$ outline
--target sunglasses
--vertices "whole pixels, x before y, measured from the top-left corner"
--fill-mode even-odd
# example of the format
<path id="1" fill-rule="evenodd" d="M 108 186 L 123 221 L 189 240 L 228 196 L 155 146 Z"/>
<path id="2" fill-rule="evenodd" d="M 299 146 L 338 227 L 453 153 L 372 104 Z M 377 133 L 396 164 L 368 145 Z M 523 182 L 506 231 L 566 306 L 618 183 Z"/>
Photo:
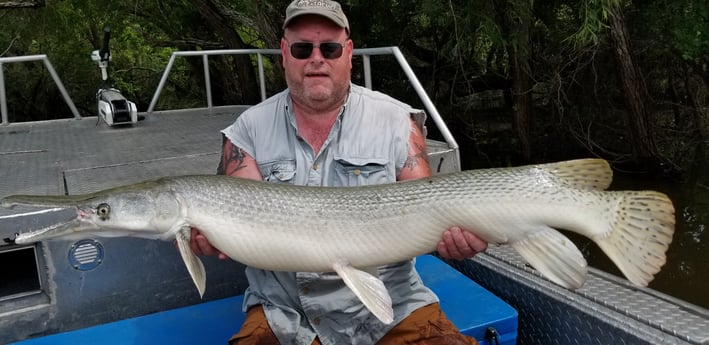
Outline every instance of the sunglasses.
<path id="1" fill-rule="evenodd" d="M 298 42 L 290 44 L 290 52 L 293 57 L 297 59 L 305 59 L 309 58 L 312 54 L 314 48 L 318 48 L 320 52 L 325 59 L 336 59 L 341 57 L 343 52 L 343 45 L 339 43 L 333 42 L 328 42 L 322 43 L 318 46 L 316 46 L 312 43 L 308 42 Z"/>

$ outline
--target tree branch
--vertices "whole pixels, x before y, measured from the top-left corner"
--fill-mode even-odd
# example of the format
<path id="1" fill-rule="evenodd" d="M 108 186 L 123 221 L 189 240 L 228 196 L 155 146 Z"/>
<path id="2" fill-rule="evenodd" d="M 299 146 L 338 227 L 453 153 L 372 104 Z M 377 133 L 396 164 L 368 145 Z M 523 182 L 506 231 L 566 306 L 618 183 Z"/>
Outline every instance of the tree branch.
<path id="1" fill-rule="evenodd" d="M 22 1 L 18 0 L 0 0 L 0 9 L 26 8 L 39 8 L 45 6 L 45 0 L 26 0 Z"/>

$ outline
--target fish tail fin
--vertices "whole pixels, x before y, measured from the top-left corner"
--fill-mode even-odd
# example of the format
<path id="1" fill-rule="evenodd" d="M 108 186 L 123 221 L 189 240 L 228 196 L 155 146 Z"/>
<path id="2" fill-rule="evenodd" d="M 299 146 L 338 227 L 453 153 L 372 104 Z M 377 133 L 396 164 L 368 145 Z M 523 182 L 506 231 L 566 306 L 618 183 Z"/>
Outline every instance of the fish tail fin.
<path id="1" fill-rule="evenodd" d="M 640 286 L 646 286 L 665 263 L 666 259 L 665 253 L 671 243 L 674 231 L 675 220 L 673 203 L 665 194 L 653 191 L 626 191 L 612 193 L 620 196 L 615 212 L 615 216 L 611 221 L 611 229 L 602 235 L 593 239 L 599 246 L 612 260 L 626 277 L 633 283 Z"/>

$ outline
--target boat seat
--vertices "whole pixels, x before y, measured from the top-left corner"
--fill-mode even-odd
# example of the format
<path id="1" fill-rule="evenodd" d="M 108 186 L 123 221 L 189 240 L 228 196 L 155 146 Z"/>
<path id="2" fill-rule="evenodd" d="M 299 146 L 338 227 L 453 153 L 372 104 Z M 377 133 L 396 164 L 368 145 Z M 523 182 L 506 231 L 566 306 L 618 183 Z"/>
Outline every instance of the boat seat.
<path id="1" fill-rule="evenodd" d="M 92 344 L 116 345 L 123 344 L 147 345 L 152 344 L 225 344 L 232 334 L 236 333 L 245 316 L 241 309 L 244 295 L 241 295 L 175 309 L 57 334 L 22 341 L 14 344 L 30 345 L 69 344 L 75 345 Z M 442 308 L 451 321 L 465 334 L 475 337 L 482 345 L 515 344 L 517 333 L 517 311 L 503 301 L 436 257 L 429 255 L 417 257 L 416 267 L 425 284 L 437 294 Z"/>

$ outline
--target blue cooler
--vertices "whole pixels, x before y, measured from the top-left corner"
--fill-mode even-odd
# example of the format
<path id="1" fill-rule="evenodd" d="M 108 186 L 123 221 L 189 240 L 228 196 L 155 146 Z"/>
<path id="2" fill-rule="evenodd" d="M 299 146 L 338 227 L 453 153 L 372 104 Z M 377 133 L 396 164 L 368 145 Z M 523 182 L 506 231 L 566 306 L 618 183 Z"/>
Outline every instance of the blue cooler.
<path id="1" fill-rule="evenodd" d="M 447 316 L 459 329 L 462 333 L 473 337 L 482 345 L 516 345 L 518 322 L 518 315 L 516 310 L 502 300 L 461 273 L 434 256 L 425 255 L 417 258 L 416 267 L 425 285 L 432 289 L 439 298 L 441 307 Z"/>

